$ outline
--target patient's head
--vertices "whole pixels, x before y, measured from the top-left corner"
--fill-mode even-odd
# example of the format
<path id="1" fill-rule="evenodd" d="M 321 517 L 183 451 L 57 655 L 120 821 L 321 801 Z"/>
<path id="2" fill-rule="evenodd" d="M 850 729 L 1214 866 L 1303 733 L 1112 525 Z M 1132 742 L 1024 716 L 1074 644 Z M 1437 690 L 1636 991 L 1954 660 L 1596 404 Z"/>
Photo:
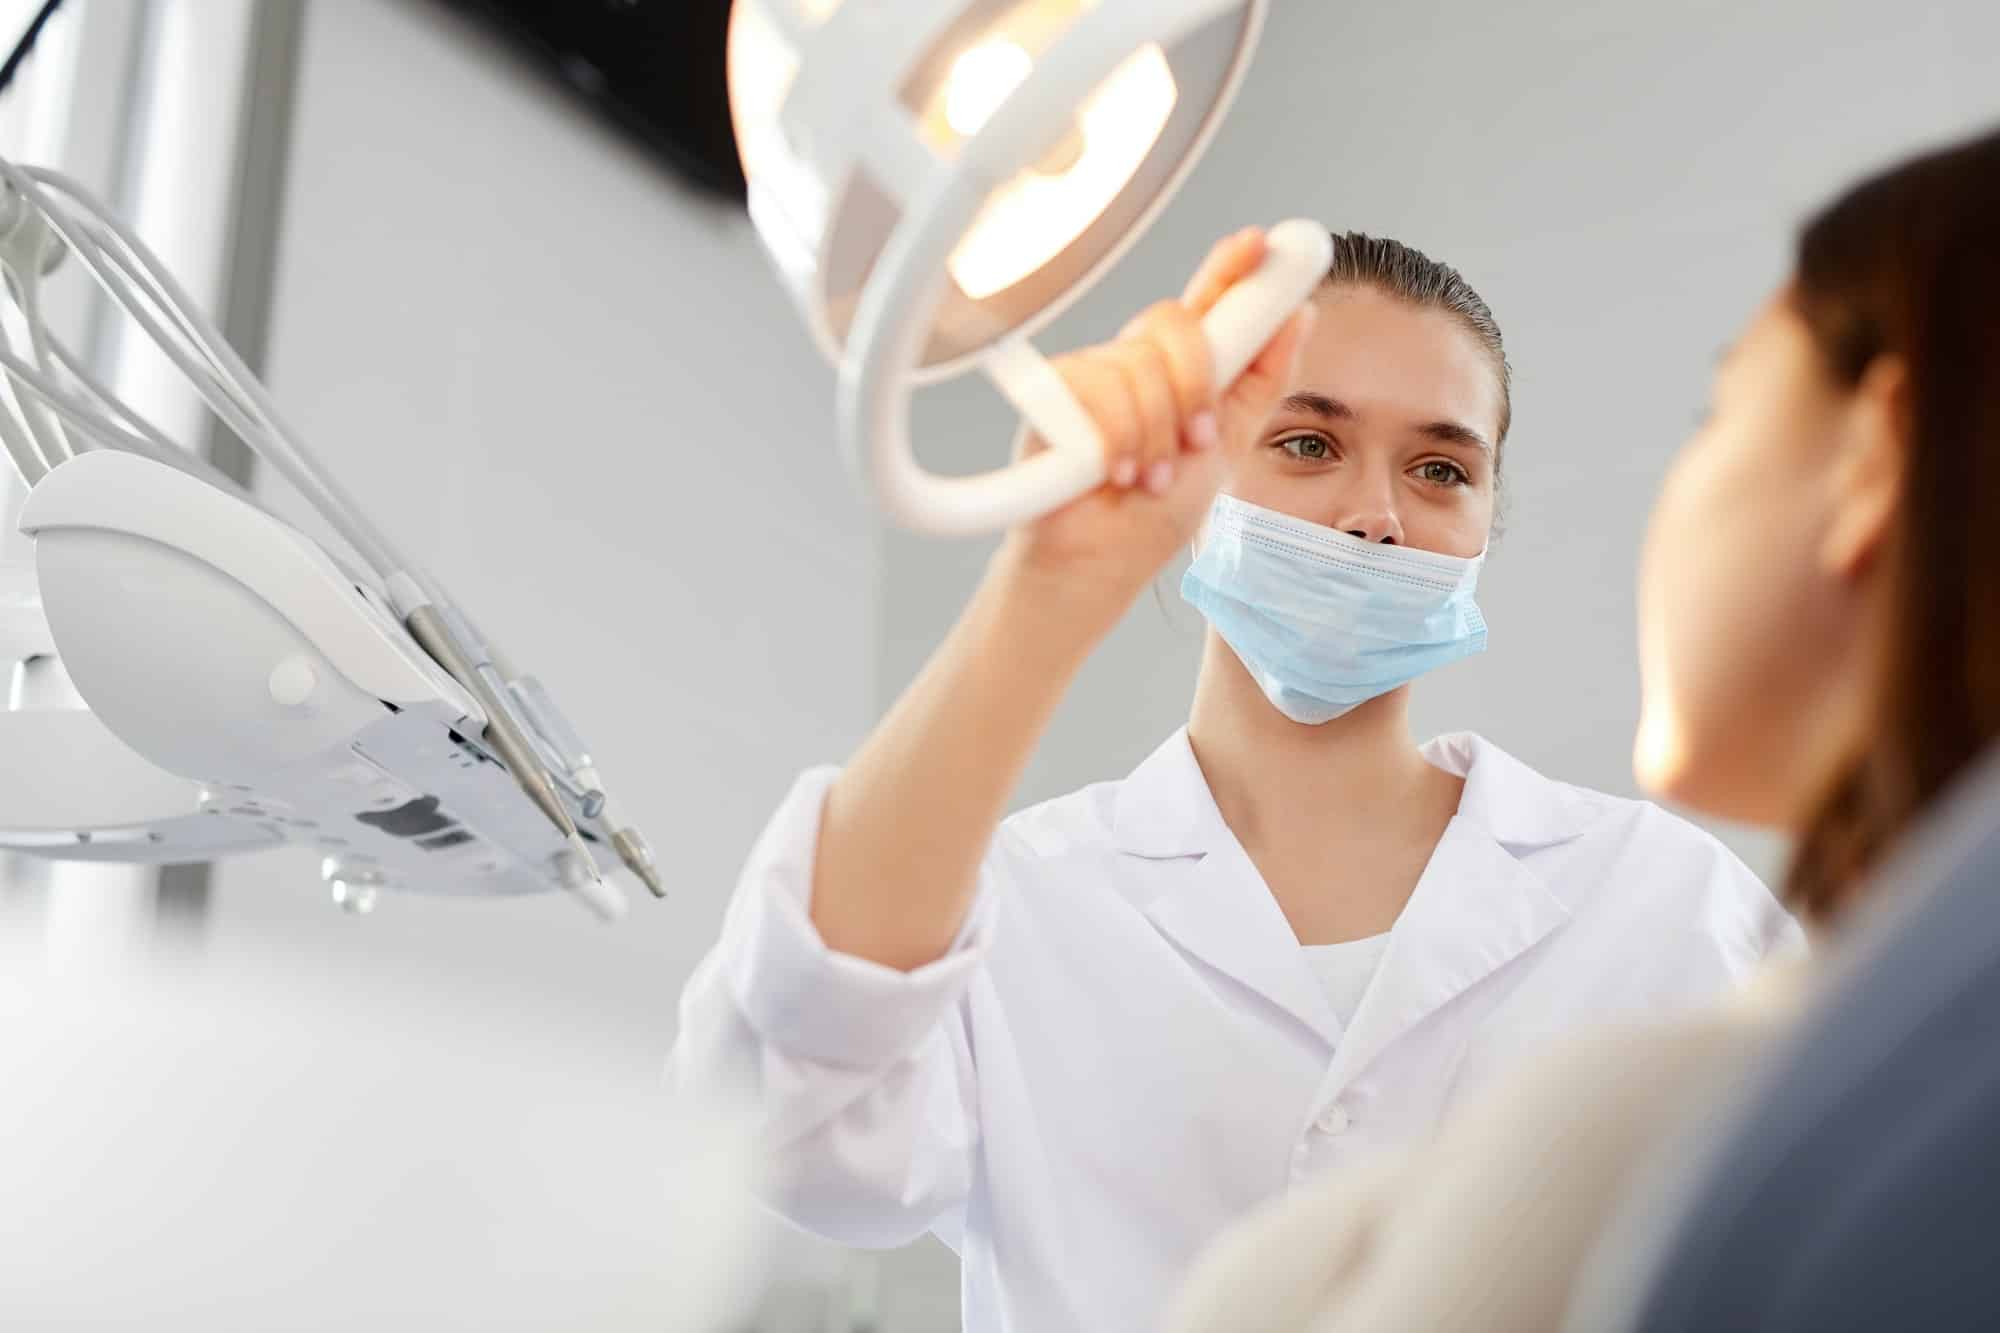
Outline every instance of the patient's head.
<path id="1" fill-rule="evenodd" d="M 1655 509 L 1641 580 L 1641 650 L 1646 689 L 1635 762 L 1652 790 L 1724 817 L 1779 827 L 1799 836 L 1791 886 L 1796 903 L 1820 918 L 1838 911 L 1881 852 L 2000 729 L 2000 133 L 1903 164 L 1853 189 L 1813 220 L 1800 237 L 1794 278 L 1764 305 L 1717 370 L 1709 417 L 1679 457 Z"/>

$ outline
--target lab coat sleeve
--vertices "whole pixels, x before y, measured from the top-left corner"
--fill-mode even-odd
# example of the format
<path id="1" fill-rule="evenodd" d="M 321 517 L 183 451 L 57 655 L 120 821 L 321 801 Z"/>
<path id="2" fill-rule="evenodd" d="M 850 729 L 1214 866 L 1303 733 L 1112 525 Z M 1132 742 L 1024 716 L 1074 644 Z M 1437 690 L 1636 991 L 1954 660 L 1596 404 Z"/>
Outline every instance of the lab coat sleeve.
<path id="1" fill-rule="evenodd" d="M 969 1193 L 977 1134 L 976 1075 L 961 1002 L 990 945 L 995 896 L 985 870 L 976 903 L 950 953 L 908 974 L 835 951 L 822 941 L 809 916 L 811 885 L 821 810 L 836 770 L 820 769 L 804 775 L 776 813 L 746 865 L 716 945 L 684 990 L 670 1076 L 677 1090 L 751 1108 L 770 1171 L 761 1191 L 769 1205 L 796 1225 L 845 1244 L 890 1247 L 912 1241 L 958 1207 Z"/>

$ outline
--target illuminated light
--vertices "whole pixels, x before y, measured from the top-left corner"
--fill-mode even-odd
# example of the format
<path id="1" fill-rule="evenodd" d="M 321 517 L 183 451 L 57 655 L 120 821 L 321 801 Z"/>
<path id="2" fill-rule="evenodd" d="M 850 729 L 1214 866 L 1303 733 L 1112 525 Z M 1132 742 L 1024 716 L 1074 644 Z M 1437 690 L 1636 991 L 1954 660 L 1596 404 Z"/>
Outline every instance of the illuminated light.
<path id="1" fill-rule="evenodd" d="M 1133 178 L 1164 130 L 1179 94 L 1163 49 L 1156 44 L 1141 48 L 1119 66 L 1084 103 L 1077 117 L 1079 148 L 1073 145 L 1074 161 L 1060 172 L 1024 171 L 993 195 L 948 260 L 950 275 L 967 297 L 980 301 L 1029 277 L 1081 237 Z"/>
<path id="2" fill-rule="evenodd" d="M 1032 71 L 1034 62 L 1026 50 L 1011 41 L 999 40 L 982 43 L 962 53 L 954 63 L 945 85 L 944 114 L 953 132 L 966 139 L 975 135 Z"/>

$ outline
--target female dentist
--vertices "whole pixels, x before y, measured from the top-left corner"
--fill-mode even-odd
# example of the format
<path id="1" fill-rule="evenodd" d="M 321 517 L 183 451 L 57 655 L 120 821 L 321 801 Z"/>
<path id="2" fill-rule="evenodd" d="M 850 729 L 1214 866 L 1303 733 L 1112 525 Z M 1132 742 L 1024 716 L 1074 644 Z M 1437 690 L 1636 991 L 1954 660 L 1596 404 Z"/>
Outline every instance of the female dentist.
<path id="1" fill-rule="evenodd" d="M 1609 1015 L 1692 1008 L 1798 935 L 1769 892 L 1713 839 L 1653 807 L 1556 783 L 1469 733 L 1418 745 L 1409 737 L 1409 681 L 1484 646 L 1474 595 L 1510 413 L 1507 362 L 1490 310 L 1456 272 L 1398 243 L 1344 235 L 1323 291 L 1226 391 L 1213 392 L 1199 317 L 1263 256 L 1254 230 L 1221 242 L 1183 296 L 1147 310 L 1115 341 L 1060 364 L 1108 442 L 1110 484 L 1008 537 L 946 642 L 845 769 L 808 772 L 784 802 L 748 861 L 718 944 L 686 987 L 673 1066 L 678 1085 L 754 1097 L 775 1169 L 769 1203 L 800 1226 L 851 1245 L 896 1246 L 934 1230 L 962 1256 L 965 1327 L 973 1332 L 1151 1329 L 1174 1280 L 1208 1239 L 1250 1208 L 1432 1128 L 1449 1105 L 1556 1034 Z M 1189 722 L 1133 773 L 1002 819 L 1005 804 L 1069 680 L 1160 568 L 1192 539 L 1198 552 L 1182 589 L 1211 625 Z"/>

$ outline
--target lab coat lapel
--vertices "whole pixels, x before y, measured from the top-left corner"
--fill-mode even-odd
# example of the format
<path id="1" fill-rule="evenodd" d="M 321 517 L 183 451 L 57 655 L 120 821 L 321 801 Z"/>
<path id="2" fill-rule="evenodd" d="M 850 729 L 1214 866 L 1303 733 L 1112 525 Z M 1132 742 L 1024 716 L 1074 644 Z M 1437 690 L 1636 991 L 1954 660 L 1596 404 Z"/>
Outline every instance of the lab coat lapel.
<path id="1" fill-rule="evenodd" d="M 1222 818 L 1183 730 L 1175 733 L 1120 786 L 1114 817 L 1115 840 L 1125 854 L 1162 864 L 1146 880 L 1158 889 L 1142 906 L 1146 916 L 1181 950 L 1251 990 L 1318 1036 L 1330 1048 L 1338 1036 L 1338 1022 L 1308 968 L 1293 931 L 1249 858 Z"/>
<path id="2" fill-rule="evenodd" d="M 1157 896 L 1145 909 L 1152 922 L 1186 952 L 1252 990 L 1309 1029 L 1331 1049 L 1339 1038 L 1339 1023 L 1306 964 L 1296 936 L 1247 855 L 1231 836 L 1204 857 L 1179 886 Z"/>
<path id="3" fill-rule="evenodd" d="M 1451 821 L 1393 932 L 1379 969 L 1336 1052 L 1319 1100 L 1323 1103 L 1335 1097 L 1384 1050 L 1446 1004 L 1530 948 L 1569 919 L 1569 908 L 1482 825 L 1461 815 Z"/>

